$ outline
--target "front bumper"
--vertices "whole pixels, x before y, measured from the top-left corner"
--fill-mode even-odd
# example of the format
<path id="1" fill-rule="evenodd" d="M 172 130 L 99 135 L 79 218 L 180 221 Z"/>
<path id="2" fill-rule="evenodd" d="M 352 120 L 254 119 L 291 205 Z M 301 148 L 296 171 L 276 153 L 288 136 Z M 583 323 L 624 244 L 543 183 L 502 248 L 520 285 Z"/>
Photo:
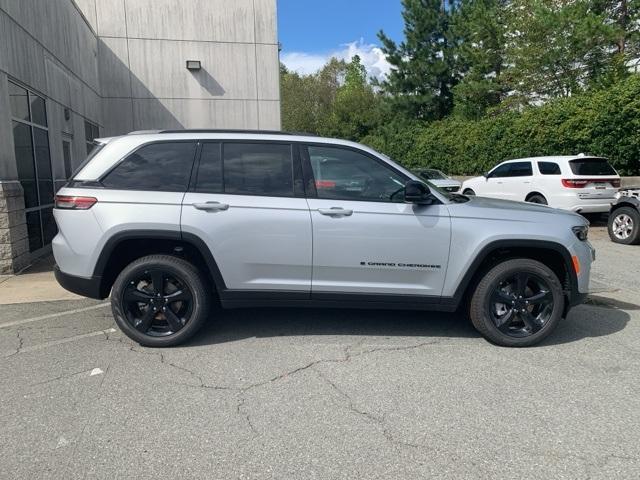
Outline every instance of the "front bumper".
<path id="1" fill-rule="evenodd" d="M 71 292 L 86 297 L 97 299 L 104 299 L 108 295 L 104 295 L 101 290 L 102 277 L 92 277 L 86 278 L 72 275 L 62 272 L 56 264 L 54 271 L 55 278 L 62 287 Z"/>

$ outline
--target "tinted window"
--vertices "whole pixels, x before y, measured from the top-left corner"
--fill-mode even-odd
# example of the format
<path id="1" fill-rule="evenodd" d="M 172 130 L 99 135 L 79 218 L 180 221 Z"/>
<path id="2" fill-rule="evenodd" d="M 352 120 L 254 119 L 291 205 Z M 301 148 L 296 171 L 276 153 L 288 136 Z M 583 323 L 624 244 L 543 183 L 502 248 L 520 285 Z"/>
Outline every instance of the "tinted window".
<path id="1" fill-rule="evenodd" d="M 39 125 L 47 126 L 46 109 L 45 100 L 37 95 L 31 93 L 29 94 L 31 109 L 31 114 L 32 122 Z"/>
<path id="2" fill-rule="evenodd" d="M 560 175 L 561 171 L 559 165 L 553 162 L 538 162 L 538 167 L 542 175 Z"/>
<path id="3" fill-rule="evenodd" d="M 309 147 L 308 152 L 314 176 L 318 198 L 369 201 L 403 201 L 403 195 L 392 195 L 403 191 L 405 182 L 404 178 L 390 168 L 370 157 L 352 150 L 330 147 Z"/>
<path id="4" fill-rule="evenodd" d="M 267 196 L 293 196 L 293 165 L 291 149 L 291 145 L 285 144 L 261 144 L 239 143 L 228 143 L 223 145 L 224 171 L 224 192 L 230 194 L 260 195 Z"/>
<path id="5" fill-rule="evenodd" d="M 532 167 L 531 162 L 515 162 L 510 164 L 511 167 L 509 176 L 512 177 L 528 176 L 532 176 Z"/>
<path id="6" fill-rule="evenodd" d="M 419 176 L 427 180 L 435 180 L 446 179 L 446 176 L 441 172 L 437 170 L 428 169 L 430 170 L 426 170 L 420 171 Z"/>
<path id="7" fill-rule="evenodd" d="M 28 121 L 30 120 L 29 109 L 29 102 L 27 90 L 14 84 L 9 81 L 9 91 L 11 112 L 12 116 L 18 119 Z"/>
<path id="8" fill-rule="evenodd" d="M 194 157 L 196 144 L 188 142 L 167 142 L 153 144 L 142 147 L 130 155 L 118 165 L 101 181 L 106 188 L 163 191 L 186 191 Z"/>
<path id="9" fill-rule="evenodd" d="M 223 183 L 221 149 L 221 144 L 217 143 L 206 143 L 203 144 L 199 167 L 197 176 L 196 191 L 198 192 L 221 193 L 223 190 Z"/>
<path id="10" fill-rule="evenodd" d="M 495 169 L 490 173 L 490 177 L 494 177 L 498 178 L 507 177 L 510 175 L 511 168 L 511 164 L 504 164 L 502 165 L 501 165 Z"/>
<path id="11" fill-rule="evenodd" d="M 34 162 L 34 156 L 31 129 L 28 125 L 13 121 L 13 134 L 18 175 L 20 181 L 24 191 L 25 208 L 29 208 L 34 207 L 39 205 L 37 190 Z"/>
<path id="12" fill-rule="evenodd" d="M 573 173 L 577 175 L 586 175 L 590 176 L 597 175 L 613 176 L 617 175 L 614 169 L 609 164 L 607 160 L 602 158 L 584 158 L 586 159 L 573 160 L 569 162 L 570 167 Z"/>

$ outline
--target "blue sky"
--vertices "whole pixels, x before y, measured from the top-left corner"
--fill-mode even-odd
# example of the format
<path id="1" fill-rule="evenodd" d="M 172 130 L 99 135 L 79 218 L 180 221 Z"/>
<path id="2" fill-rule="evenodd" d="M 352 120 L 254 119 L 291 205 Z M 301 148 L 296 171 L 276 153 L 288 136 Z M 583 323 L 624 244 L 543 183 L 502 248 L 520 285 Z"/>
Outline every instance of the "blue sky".
<path id="1" fill-rule="evenodd" d="M 403 27 L 400 0 L 278 0 L 278 28 L 279 40 L 282 45 L 281 59 L 288 68 L 303 73 L 311 73 L 317 70 L 332 56 L 348 59 L 355 54 L 360 55 L 371 76 L 381 77 L 388 71 L 388 65 L 379 49 L 380 44 L 376 33 L 381 29 L 394 40 L 401 40 Z"/>

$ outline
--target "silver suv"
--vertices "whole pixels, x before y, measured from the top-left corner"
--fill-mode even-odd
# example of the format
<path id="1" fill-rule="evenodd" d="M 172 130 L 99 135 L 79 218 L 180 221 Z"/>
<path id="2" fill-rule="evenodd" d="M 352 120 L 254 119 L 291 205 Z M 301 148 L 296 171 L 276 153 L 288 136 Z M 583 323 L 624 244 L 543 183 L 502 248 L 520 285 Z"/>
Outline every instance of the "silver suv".
<path id="1" fill-rule="evenodd" d="M 136 133 L 97 141 L 96 148 L 66 186 L 57 193 L 54 214 L 60 231 L 53 241 L 57 278 L 62 287 L 85 296 L 102 299 L 110 295 L 115 321 L 127 336 L 142 344 L 157 347 L 179 344 L 195 334 L 218 305 L 224 308 L 301 306 L 452 311 L 464 309 L 481 335 L 501 346 L 529 346 L 542 340 L 586 293 L 594 253 L 587 239 L 588 222 L 579 215 L 545 206 L 449 194 L 423 181 L 382 154 L 348 141 L 270 132 L 181 130 Z"/>

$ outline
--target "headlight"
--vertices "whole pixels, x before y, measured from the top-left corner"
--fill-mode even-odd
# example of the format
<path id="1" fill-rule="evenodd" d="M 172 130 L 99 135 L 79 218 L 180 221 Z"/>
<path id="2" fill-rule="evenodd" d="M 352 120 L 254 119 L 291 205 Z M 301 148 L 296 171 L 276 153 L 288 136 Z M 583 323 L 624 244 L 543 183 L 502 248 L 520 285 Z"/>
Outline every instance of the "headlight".
<path id="1" fill-rule="evenodd" d="M 581 226 L 576 226 L 572 227 L 572 230 L 578 239 L 582 241 L 586 241 L 588 238 L 588 234 L 589 228 L 586 224 Z"/>

